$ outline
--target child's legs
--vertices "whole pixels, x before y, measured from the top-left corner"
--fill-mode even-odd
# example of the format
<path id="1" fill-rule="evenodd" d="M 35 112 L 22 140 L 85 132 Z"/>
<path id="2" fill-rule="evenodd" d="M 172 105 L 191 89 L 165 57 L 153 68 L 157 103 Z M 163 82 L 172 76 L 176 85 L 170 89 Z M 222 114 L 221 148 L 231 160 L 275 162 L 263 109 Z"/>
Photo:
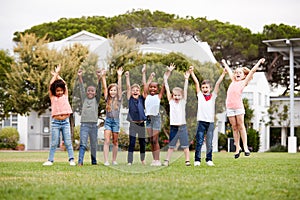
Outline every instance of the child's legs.
<path id="1" fill-rule="evenodd" d="M 53 118 L 51 126 L 51 143 L 49 155 L 48 160 L 49 161 L 53 162 L 54 160 L 54 155 L 59 142 L 60 128 L 60 124 L 59 126 L 58 120 L 54 120 Z"/>
<path id="2" fill-rule="evenodd" d="M 150 137 L 150 141 L 153 158 L 155 160 L 159 160 L 160 149 L 159 140 L 159 133 L 161 129 L 161 119 L 160 115 L 156 115 L 158 116 L 148 116 L 150 119 L 147 120 L 147 130 Z"/>
<path id="3" fill-rule="evenodd" d="M 72 144 L 71 135 L 69 119 L 67 117 L 67 119 L 62 121 L 61 124 L 62 134 L 64 139 L 64 143 L 66 147 L 68 153 L 69 161 L 73 159 L 74 159 L 74 153 Z"/>
<path id="4" fill-rule="evenodd" d="M 236 147 L 236 149 L 235 153 L 238 153 L 240 149 L 240 134 L 239 136 L 237 121 L 236 116 L 231 116 L 229 117 L 228 117 L 233 130 L 234 143 Z"/>
<path id="5" fill-rule="evenodd" d="M 207 149 L 206 152 L 207 150 L 206 155 L 206 162 L 208 161 L 212 161 L 212 154 L 213 148 L 212 144 L 214 133 L 214 123 L 212 122 L 213 123 L 209 123 L 209 126 L 207 131 L 206 140 L 206 147 Z"/>
<path id="6" fill-rule="evenodd" d="M 138 131 L 138 138 L 140 146 L 140 160 L 143 161 L 145 160 L 145 155 L 146 143 L 145 139 L 146 135 L 144 123 L 141 124 L 137 127 Z"/>
<path id="7" fill-rule="evenodd" d="M 243 142 L 244 151 L 247 152 L 249 152 L 247 144 L 247 134 L 246 129 L 244 123 L 244 114 L 240 115 L 237 115 L 236 118 L 238 126 L 238 129 Z"/>
<path id="8" fill-rule="evenodd" d="M 90 129 L 89 133 L 90 139 L 91 155 L 91 163 L 93 164 L 97 164 L 97 155 L 96 157 L 98 142 L 98 136 L 97 138 L 98 134 L 97 125 L 96 123 L 94 124 L 89 125 L 91 126 Z"/>
<path id="9" fill-rule="evenodd" d="M 105 130 L 104 133 L 104 144 L 103 148 L 104 162 L 107 162 L 108 160 L 109 149 L 110 139 L 112 133 L 111 130 Z"/>
<path id="10" fill-rule="evenodd" d="M 179 131 L 179 126 L 172 126 L 171 124 L 170 128 L 169 147 L 167 154 L 166 159 L 167 160 L 169 161 L 171 157 L 171 155 L 176 147 L 176 144 L 178 140 L 179 136 L 178 129 Z"/>
<path id="11" fill-rule="evenodd" d="M 201 161 L 201 150 L 204 139 L 204 132 L 206 131 L 206 127 L 205 122 L 201 121 L 198 121 L 198 125 L 196 135 L 196 142 L 195 157 L 195 161 Z"/>
<path id="12" fill-rule="evenodd" d="M 137 125 L 133 123 L 130 123 L 129 132 L 129 140 L 128 155 L 128 163 L 132 163 L 133 161 L 133 154 L 135 146 L 136 140 L 136 128 L 135 128 Z"/>
<path id="13" fill-rule="evenodd" d="M 118 150 L 118 139 L 119 133 L 117 132 L 113 132 L 112 138 L 113 142 L 112 140 L 113 144 L 112 155 L 112 161 L 116 161 L 117 154 Z"/>
<path id="14" fill-rule="evenodd" d="M 87 148 L 88 134 L 89 129 L 87 125 L 83 123 L 81 123 L 80 130 L 80 142 L 79 153 L 78 164 L 83 164 L 84 156 L 85 152 Z"/>
<path id="15" fill-rule="evenodd" d="M 185 157 L 186 161 L 190 161 L 189 148 L 188 134 L 187 127 L 186 125 L 183 125 L 179 127 L 179 132 L 178 130 L 180 144 L 181 146 L 184 150 Z"/>

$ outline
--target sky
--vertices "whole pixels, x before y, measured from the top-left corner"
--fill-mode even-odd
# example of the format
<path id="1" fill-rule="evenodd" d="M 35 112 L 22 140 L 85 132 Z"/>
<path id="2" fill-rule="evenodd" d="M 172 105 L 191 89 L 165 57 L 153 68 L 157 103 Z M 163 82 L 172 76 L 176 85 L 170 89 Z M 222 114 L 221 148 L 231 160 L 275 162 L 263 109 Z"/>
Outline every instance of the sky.
<path id="1" fill-rule="evenodd" d="M 19 31 L 21 32 L 34 26 L 44 23 L 55 22 L 61 18 L 79 18 L 83 16 L 103 16 L 110 17 L 126 13 L 128 11 L 143 9 L 148 9 L 151 11 L 159 10 L 171 14 L 175 14 L 181 17 L 191 16 L 196 17 L 205 17 L 209 20 L 216 20 L 248 28 L 254 33 L 262 32 L 264 25 L 284 23 L 283 24 L 300 27 L 300 13 L 299 15 L 300 4 L 299 0 L 205 0 L 83 0 L 1 0 L 0 9 L 0 49 L 12 51 L 14 44 L 12 41 L 14 32 Z"/>

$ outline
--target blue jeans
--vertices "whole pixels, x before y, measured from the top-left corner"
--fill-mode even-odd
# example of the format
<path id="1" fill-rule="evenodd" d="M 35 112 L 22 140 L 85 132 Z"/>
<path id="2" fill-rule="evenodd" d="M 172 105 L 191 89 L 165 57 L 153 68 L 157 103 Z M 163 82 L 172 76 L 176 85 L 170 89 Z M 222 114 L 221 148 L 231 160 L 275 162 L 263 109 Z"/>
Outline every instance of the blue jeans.
<path id="1" fill-rule="evenodd" d="M 84 156 L 86 149 L 87 151 L 88 141 L 88 136 L 90 139 L 90 143 L 91 157 L 91 161 L 92 165 L 96 165 L 97 163 L 96 154 L 98 141 L 97 140 L 97 134 L 98 132 L 97 123 L 81 123 L 80 130 L 80 144 L 79 153 L 78 164 L 83 164 Z"/>
<path id="2" fill-rule="evenodd" d="M 51 126 L 51 143 L 49 156 L 48 161 L 54 162 L 54 155 L 56 150 L 59 143 L 60 133 L 61 132 L 63 137 L 64 143 L 65 146 L 68 153 L 69 161 L 74 159 L 74 155 L 73 148 L 72 144 L 71 137 L 70 127 L 69 118 L 68 118 L 64 120 L 60 120 L 52 119 Z"/>
<path id="3" fill-rule="evenodd" d="M 181 148 L 186 149 L 184 148 L 189 148 L 188 133 L 187 127 L 186 124 L 178 126 L 170 125 L 170 136 L 169 140 L 170 140 L 169 144 L 169 148 L 173 149 L 176 148 L 176 144 L 179 139 Z"/>
<path id="4" fill-rule="evenodd" d="M 145 136 L 146 136 L 145 129 L 145 124 L 144 122 L 140 123 L 134 123 L 130 122 L 129 133 L 129 139 L 128 158 L 128 163 L 132 163 L 133 161 L 133 154 L 135 146 L 136 140 L 136 134 L 138 134 L 138 138 L 140 147 L 140 159 L 142 162 L 145 158 L 145 149 L 146 145 Z"/>
<path id="5" fill-rule="evenodd" d="M 206 132 L 206 162 L 208 161 L 212 161 L 212 144 L 214 128 L 214 124 L 215 123 L 211 122 L 198 121 L 198 125 L 196 135 L 196 144 L 195 157 L 195 161 L 201 161 L 201 150 L 204 139 L 204 135 Z"/>

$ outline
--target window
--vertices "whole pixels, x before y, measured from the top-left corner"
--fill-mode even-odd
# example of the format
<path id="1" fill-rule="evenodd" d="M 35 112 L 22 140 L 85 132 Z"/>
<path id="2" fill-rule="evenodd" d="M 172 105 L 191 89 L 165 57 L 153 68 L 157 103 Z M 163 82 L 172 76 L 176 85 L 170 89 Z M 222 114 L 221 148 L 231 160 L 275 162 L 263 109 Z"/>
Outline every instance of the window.
<path id="1" fill-rule="evenodd" d="M 43 136 L 43 148 L 49 148 L 50 146 L 50 141 L 49 136 Z"/>
<path id="2" fill-rule="evenodd" d="M 43 132 L 44 133 L 49 133 L 50 125 L 50 117 L 43 117 L 43 130 L 42 128 Z"/>
<path id="3" fill-rule="evenodd" d="M 244 98 L 248 99 L 249 105 L 252 106 L 254 102 L 253 101 L 253 93 L 251 92 L 245 92 L 243 93 L 242 94 L 242 98 Z"/>
<path id="4" fill-rule="evenodd" d="M 258 93 L 258 104 L 259 106 L 262 105 L 262 97 L 261 93 Z"/>

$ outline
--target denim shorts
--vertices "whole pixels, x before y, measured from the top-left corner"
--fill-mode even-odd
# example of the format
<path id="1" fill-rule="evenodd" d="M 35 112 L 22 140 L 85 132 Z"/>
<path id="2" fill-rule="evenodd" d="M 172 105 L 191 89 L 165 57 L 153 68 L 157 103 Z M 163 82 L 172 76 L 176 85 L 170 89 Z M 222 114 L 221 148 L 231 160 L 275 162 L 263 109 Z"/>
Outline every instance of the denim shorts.
<path id="1" fill-rule="evenodd" d="M 229 108 L 226 109 L 227 117 L 235 116 L 243 114 L 245 114 L 245 109 L 244 108 L 236 109 L 227 109 Z"/>
<path id="2" fill-rule="evenodd" d="M 148 116 L 147 117 L 146 124 L 146 128 L 151 128 L 152 130 L 156 130 L 160 131 L 161 129 L 161 116 L 159 115 L 155 116 L 152 115 Z"/>
<path id="3" fill-rule="evenodd" d="M 104 125 L 104 130 L 110 130 L 115 133 L 121 132 L 120 131 L 120 126 L 119 119 L 111 118 L 106 118 Z"/>
<path id="4" fill-rule="evenodd" d="M 176 144 L 179 138 L 181 148 L 187 148 L 189 147 L 188 134 L 187 127 L 186 125 L 176 126 L 172 126 L 171 124 L 170 129 L 170 139 L 169 148 L 176 148 Z"/>

